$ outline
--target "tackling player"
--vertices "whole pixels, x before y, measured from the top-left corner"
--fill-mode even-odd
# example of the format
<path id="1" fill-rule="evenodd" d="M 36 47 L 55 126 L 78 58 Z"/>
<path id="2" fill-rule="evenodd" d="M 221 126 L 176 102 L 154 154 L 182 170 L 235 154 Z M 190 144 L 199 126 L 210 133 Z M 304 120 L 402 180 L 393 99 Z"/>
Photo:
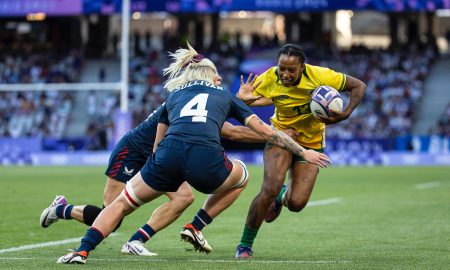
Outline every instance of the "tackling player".
<path id="1" fill-rule="evenodd" d="M 104 207 L 109 205 L 119 196 L 126 184 L 143 166 L 152 153 L 155 139 L 158 120 L 164 108 L 164 104 L 156 110 L 143 122 L 120 139 L 111 153 L 108 166 L 105 173 L 107 177 L 104 191 L 103 208 L 92 205 L 74 205 L 68 204 L 65 196 L 56 196 L 55 200 L 41 213 L 40 224 L 44 229 L 61 219 L 73 219 L 85 224 L 91 226 Z M 166 192 L 169 201 L 156 209 L 147 223 L 142 226 L 122 247 L 121 252 L 125 254 L 131 254 L 145 256 L 157 255 L 145 248 L 144 244 L 155 234 L 176 220 L 195 199 L 190 185 L 184 182 L 176 192 Z M 240 142 L 263 142 L 263 138 L 246 127 L 233 125 L 226 121 L 221 130 L 221 137 Z M 212 223 L 213 209 L 215 202 L 208 198 L 203 206 L 198 212 L 191 223 L 185 225 L 182 231 L 183 235 L 195 230 L 200 232 L 206 224 Z M 241 88 L 248 88 L 251 92 L 254 79 L 251 74 L 246 83 L 241 83 Z M 205 244 L 196 246 L 200 251 L 210 252 L 211 248 L 205 240 Z M 236 189 L 234 195 L 238 196 L 242 189 Z M 120 221 L 114 230 L 120 228 Z"/>

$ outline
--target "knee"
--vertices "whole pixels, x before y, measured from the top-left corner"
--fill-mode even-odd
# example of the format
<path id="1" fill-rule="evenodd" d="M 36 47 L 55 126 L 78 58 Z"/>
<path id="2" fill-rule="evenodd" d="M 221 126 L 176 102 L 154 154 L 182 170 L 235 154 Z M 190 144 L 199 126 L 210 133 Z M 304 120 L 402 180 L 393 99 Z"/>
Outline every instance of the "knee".
<path id="1" fill-rule="evenodd" d="M 280 191 L 280 188 L 274 187 L 274 185 L 263 185 L 263 187 L 261 193 L 261 194 L 265 199 L 270 200 L 274 200 Z"/>
<path id="2" fill-rule="evenodd" d="M 295 200 L 293 199 L 288 199 L 287 201 L 287 205 L 288 209 L 292 212 L 299 212 L 305 208 L 308 202 L 308 200 L 306 199 Z"/>
<path id="3" fill-rule="evenodd" d="M 173 193 L 166 193 L 170 200 L 170 204 L 172 205 L 172 209 L 175 210 L 175 209 L 179 212 L 181 213 L 194 202 L 195 198 L 195 197 L 191 189 L 179 189 L 177 192 Z"/>
<path id="4" fill-rule="evenodd" d="M 244 190 L 246 188 L 248 181 L 250 175 L 248 170 L 244 162 L 240 160 L 236 159 L 235 159 L 233 164 L 237 164 L 236 163 L 240 165 L 242 169 L 242 173 L 240 178 L 239 180 L 232 188 Z"/>
<path id="5" fill-rule="evenodd" d="M 125 216 L 129 214 L 134 211 L 134 210 L 124 198 L 121 198 L 121 199 L 114 202 L 114 208 L 122 213 L 122 216 Z"/>

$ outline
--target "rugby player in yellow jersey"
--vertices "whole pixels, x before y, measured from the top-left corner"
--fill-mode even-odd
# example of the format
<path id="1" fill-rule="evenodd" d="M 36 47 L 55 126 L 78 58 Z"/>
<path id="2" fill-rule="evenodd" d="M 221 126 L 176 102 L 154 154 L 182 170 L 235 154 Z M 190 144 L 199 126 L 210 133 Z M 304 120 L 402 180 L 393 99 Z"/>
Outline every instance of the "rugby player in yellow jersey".
<path id="1" fill-rule="evenodd" d="M 240 91 L 237 96 L 251 106 L 265 106 L 273 104 L 275 108 L 274 114 L 271 118 L 272 125 L 279 130 L 291 128 L 297 132 L 293 138 L 303 147 L 322 152 L 325 146 L 325 124 L 333 124 L 347 119 L 363 98 L 366 86 L 360 80 L 327 68 L 305 64 L 305 53 L 300 46 L 292 44 L 286 44 L 278 52 L 278 65 L 269 69 L 258 77 L 257 82 L 262 82 L 253 93 Z M 271 222 L 277 218 L 284 205 L 292 212 L 300 212 L 306 205 L 312 192 L 319 170 L 316 165 L 305 162 L 301 157 L 293 155 L 287 151 L 268 143 L 264 152 L 264 180 L 260 191 L 254 199 L 249 210 L 241 241 L 236 250 L 236 258 L 250 258 L 253 252 L 252 247 L 254 240 L 263 221 Z M 350 91 L 350 102 L 342 112 L 336 112 L 328 119 L 323 118 L 319 120 L 312 116 L 309 106 L 311 92 L 316 88 L 323 85 L 328 85 L 340 91 Z M 286 187 L 284 184 L 285 177 L 290 168 L 289 181 Z"/>

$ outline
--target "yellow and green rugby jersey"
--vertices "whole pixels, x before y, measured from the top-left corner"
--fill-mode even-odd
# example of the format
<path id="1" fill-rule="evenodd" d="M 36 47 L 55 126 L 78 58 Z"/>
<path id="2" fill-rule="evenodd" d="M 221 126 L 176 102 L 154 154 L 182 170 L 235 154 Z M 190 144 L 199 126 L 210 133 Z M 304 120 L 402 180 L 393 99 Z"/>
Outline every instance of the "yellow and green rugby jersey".
<path id="1" fill-rule="evenodd" d="M 339 91 L 345 86 L 346 78 L 345 74 L 339 73 L 327 68 L 305 64 L 305 68 L 302 74 L 299 85 L 288 87 L 283 86 L 278 77 L 277 67 L 272 67 L 258 77 L 257 81 L 262 81 L 261 85 L 254 91 L 254 95 L 262 95 L 263 97 L 272 99 L 275 107 L 275 111 L 271 119 L 273 126 L 281 130 L 291 128 L 296 130 L 300 135 L 296 140 L 303 146 L 315 149 L 321 149 L 325 147 L 325 125 L 314 117 L 310 110 L 310 96 L 312 91 L 316 88 L 323 85 L 331 86 Z"/>

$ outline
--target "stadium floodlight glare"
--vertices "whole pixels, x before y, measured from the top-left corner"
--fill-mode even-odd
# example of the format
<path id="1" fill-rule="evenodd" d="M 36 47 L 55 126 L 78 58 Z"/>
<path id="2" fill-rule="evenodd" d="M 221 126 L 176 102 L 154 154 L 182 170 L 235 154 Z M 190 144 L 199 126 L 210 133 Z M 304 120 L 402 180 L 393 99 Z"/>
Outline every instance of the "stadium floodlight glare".
<path id="1" fill-rule="evenodd" d="M 41 21 L 45 20 L 46 16 L 46 14 L 42 12 L 37 12 L 39 13 L 28 13 L 26 16 L 26 20 L 29 21 Z"/>
<path id="2" fill-rule="evenodd" d="M 450 17 L 450 9 L 440 9 L 436 11 L 436 15 L 439 17 Z"/>

